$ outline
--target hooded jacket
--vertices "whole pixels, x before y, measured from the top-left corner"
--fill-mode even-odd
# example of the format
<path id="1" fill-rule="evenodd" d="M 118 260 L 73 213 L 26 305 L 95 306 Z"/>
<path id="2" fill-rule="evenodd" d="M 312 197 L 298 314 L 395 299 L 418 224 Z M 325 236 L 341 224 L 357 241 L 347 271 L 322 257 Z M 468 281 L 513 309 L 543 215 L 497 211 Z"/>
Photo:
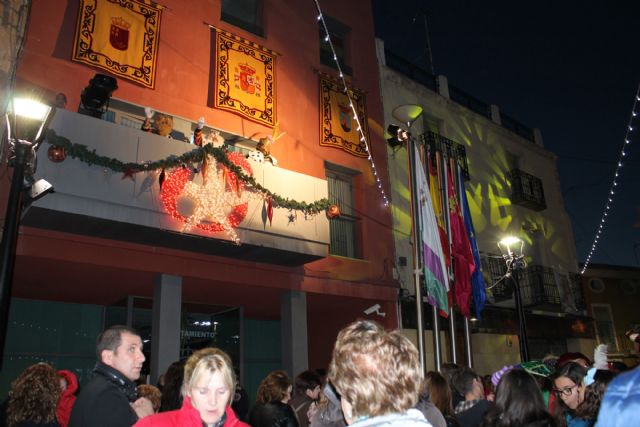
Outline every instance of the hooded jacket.
<path id="1" fill-rule="evenodd" d="M 56 413 L 57 420 L 61 427 L 67 427 L 70 419 L 72 409 L 76 399 L 75 394 L 78 388 L 78 383 L 76 375 L 70 371 L 66 370 L 60 370 L 56 373 L 61 377 L 65 379 L 67 386 L 60 396 L 57 406 Z"/>

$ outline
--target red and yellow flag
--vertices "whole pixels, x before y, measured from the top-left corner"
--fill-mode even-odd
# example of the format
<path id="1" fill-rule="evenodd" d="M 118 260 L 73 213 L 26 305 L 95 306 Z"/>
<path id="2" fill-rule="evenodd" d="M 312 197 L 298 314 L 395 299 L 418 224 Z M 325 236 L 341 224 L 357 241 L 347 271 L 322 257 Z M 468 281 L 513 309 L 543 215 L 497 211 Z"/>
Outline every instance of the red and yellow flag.
<path id="1" fill-rule="evenodd" d="M 276 113 L 275 73 L 276 53 L 255 43 L 229 33 L 215 29 L 215 48 L 215 73 L 214 107 L 235 113 L 246 118 L 270 127 L 274 126 L 277 120 Z"/>
<path id="2" fill-rule="evenodd" d="M 351 107 L 349 97 L 357 113 L 365 137 L 369 140 L 369 136 L 367 123 L 366 104 L 364 93 L 354 88 L 349 88 L 349 96 L 344 91 L 344 86 L 342 82 L 333 79 L 325 75 L 320 75 L 320 145 L 338 148 L 358 157 L 369 157 L 364 143 L 361 139 L 361 135 Z"/>
<path id="3" fill-rule="evenodd" d="M 154 88 L 161 16 L 161 10 L 156 4 L 135 0 L 79 0 L 79 11 L 73 50 L 72 60 L 84 63 L 106 70 L 115 75 L 138 83 L 146 87 Z"/>

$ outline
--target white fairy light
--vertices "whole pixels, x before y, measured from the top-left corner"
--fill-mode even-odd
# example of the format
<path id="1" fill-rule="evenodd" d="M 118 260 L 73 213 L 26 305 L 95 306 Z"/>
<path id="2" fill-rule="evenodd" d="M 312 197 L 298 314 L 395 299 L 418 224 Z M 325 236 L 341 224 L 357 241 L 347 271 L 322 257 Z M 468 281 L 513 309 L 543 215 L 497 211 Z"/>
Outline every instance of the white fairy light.
<path id="1" fill-rule="evenodd" d="M 370 162 L 372 168 L 374 172 L 374 176 L 378 176 L 375 173 L 375 165 L 371 155 L 370 149 L 363 130 L 356 110 L 353 101 L 349 92 L 347 83 L 344 76 L 342 68 L 335 49 L 325 20 L 318 0 L 314 0 L 318 15 L 316 16 L 317 21 L 321 22 L 325 35 L 324 41 L 328 43 L 335 62 L 339 77 L 343 84 L 345 93 L 349 101 L 349 105 L 353 113 L 353 117 L 357 125 L 357 130 L 360 135 L 360 141 L 364 143 L 364 147 L 368 156 L 367 158 Z M 389 206 L 389 200 L 379 180 L 378 181 L 378 185 L 383 201 L 385 207 Z"/>
<path id="2" fill-rule="evenodd" d="M 599 227 L 595 234 L 592 246 L 584 264 L 580 274 L 584 274 L 587 269 L 593 254 L 596 248 L 602 233 L 604 224 L 609 213 L 615 192 L 613 188 L 618 186 L 617 179 L 623 165 L 622 158 L 627 156 L 627 152 L 625 150 L 625 145 L 631 143 L 631 137 L 630 133 L 634 131 L 633 123 L 634 119 L 637 115 L 636 108 L 638 101 L 640 101 L 640 86 L 639 84 L 635 97 L 629 120 L 625 137 L 623 141 L 623 145 L 609 192 L 610 195 L 603 211 Z"/>

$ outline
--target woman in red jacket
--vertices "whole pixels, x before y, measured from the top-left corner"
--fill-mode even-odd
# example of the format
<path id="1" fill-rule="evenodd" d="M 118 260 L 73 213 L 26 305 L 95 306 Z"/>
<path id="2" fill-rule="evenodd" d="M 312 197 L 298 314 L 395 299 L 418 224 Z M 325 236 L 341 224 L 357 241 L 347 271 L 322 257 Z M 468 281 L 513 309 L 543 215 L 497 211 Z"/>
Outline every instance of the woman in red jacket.
<path id="1" fill-rule="evenodd" d="M 197 351 L 186 362 L 182 393 L 184 397 L 182 408 L 178 410 L 166 412 L 146 417 L 140 420 L 134 427 L 204 427 L 250 427 L 238 419 L 230 406 L 235 392 L 235 381 L 233 368 L 229 356 L 221 350 L 209 348 Z"/>
<path id="2" fill-rule="evenodd" d="M 62 391 L 57 404 L 56 415 L 58 421 L 61 427 L 67 427 L 69 421 L 72 408 L 75 402 L 76 397 L 75 394 L 78 388 L 78 383 L 76 375 L 70 371 L 66 370 L 60 370 L 56 372 L 60 378 L 60 384 Z"/>

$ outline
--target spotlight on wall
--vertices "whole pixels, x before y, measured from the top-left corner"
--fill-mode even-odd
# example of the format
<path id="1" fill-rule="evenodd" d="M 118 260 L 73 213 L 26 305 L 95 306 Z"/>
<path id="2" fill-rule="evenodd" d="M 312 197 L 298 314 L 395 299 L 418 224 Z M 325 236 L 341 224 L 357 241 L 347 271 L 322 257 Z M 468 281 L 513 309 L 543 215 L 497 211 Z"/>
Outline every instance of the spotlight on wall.
<path id="1" fill-rule="evenodd" d="M 400 147 L 408 141 L 409 137 L 409 132 L 403 129 L 399 126 L 392 124 L 390 124 L 387 129 L 387 132 L 392 136 L 386 140 L 391 148 L 395 149 Z"/>
<path id="2" fill-rule="evenodd" d="M 118 89 L 116 78 L 97 73 L 89 82 L 89 86 L 85 87 L 81 94 L 81 103 L 78 109 L 79 113 L 99 118 L 101 117 L 105 110 L 105 104 L 107 106 L 113 92 Z"/>

